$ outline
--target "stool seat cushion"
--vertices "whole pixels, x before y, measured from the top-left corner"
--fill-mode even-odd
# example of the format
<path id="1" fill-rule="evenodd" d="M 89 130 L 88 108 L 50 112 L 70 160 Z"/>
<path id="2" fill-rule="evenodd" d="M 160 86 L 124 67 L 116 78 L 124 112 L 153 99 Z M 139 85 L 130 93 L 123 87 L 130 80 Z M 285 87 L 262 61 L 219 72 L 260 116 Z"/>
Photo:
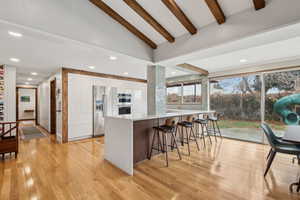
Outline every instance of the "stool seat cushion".
<path id="1" fill-rule="evenodd" d="M 174 132 L 172 131 L 176 128 L 174 126 L 160 125 L 162 126 L 157 126 L 152 128 L 163 132 Z"/>
<path id="2" fill-rule="evenodd" d="M 180 122 L 178 122 L 177 125 L 187 127 L 192 127 L 193 126 L 192 122 L 184 121 Z"/>
<path id="3" fill-rule="evenodd" d="M 207 119 L 198 119 L 194 120 L 195 123 L 206 124 L 208 123 Z"/>

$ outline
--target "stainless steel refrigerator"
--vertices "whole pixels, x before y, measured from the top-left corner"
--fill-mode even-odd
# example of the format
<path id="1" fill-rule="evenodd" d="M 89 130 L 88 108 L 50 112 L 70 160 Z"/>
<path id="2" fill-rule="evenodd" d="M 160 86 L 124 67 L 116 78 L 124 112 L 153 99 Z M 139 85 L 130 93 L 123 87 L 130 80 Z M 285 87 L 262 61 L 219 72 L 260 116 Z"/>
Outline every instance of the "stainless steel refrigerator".
<path id="1" fill-rule="evenodd" d="M 107 99 L 106 92 L 106 87 L 104 86 L 98 86 L 94 85 L 93 88 L 93 136 L 100 136 L 104 135 L 104 117 L 107 113 L 106 103 Z"/>

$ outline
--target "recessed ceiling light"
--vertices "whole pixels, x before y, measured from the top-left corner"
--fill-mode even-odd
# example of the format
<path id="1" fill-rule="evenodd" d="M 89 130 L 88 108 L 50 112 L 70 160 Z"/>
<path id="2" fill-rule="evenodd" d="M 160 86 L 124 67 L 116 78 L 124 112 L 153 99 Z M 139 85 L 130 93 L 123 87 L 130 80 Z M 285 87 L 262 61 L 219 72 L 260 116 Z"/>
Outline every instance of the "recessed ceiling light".
<path id="1" fill-rule="evenodd" d="M 174 72 L 173 70 L 172 75 L 176 74 L 175 70 Z"/>
<path id="2" fill-rule="evenodd" d="M 94 69 L 96 68 L 94 66 L 90 66 L 87 68 Z"/>
<path id="3" fill-rule="evenodd" d="M 23 35 L 21 33 L 10 31 L 8 31 L 9 35 L 16 37 L 22 37 Z"/>
<path id="4" fill-rule="evenodd" d="M 117 57 L 115 56 L 110 56 L 109 59 L 112 60 L 117 60 Z"/>
<path id="5" fill-rule="evenodd" d="M 247 62 L 247 59 L 241 59 L 240 62 L 243 63 Z"/>
<path id="6" fill-rule="evenodd" d="M 128 72 L 124 72 L 124 75 L 128 75 L 129 73 Z"/>
<path id="7" fill-rule="evenodd" d="M 35 76 L 39 74 L 36 72 L 30 72 L 32 73 L 30 74 Z"/>
<path id="8" fill-rule="evenodd" d="M 25 82 L 26 85 L 29 85 L 29 82 Z"/>
<path id="9" fill-rule="evenodd" d="M 10 58 L 10 61 L 15 62 L 20 62 L 20 59 L 16 58 Z"/>
<path id="10" fill-rule="evenodd" d="M 34 80 L 31 78 L 26 79 L 29 81 L 30 81 Z"/>

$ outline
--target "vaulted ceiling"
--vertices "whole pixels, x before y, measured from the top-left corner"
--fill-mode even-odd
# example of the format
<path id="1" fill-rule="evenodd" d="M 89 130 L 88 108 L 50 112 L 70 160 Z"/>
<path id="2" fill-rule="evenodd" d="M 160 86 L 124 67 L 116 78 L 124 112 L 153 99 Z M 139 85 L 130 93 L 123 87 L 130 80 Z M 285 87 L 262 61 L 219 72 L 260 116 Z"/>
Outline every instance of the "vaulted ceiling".
<path id="1" fill-rule="evenodd" d="M 177 37 L 189 33 L 192 35 L 197 34 L 201 34 L 201 29 L 204 29 L 206 25 L 213 23 L 217 23 L 221 25 L 226 22 L 226 17 L 236 14 L 250 8 L 257 10 L 264 8 L 266 4 L 265 0 L 240 0 L 236 1 L 230 0 L 150 0 L 98 0 L 88 0 L 104 12 L 126 28 L 132 33 L 151 47 L 151 48 L 156 49 L 158 45 L 167 42 L 173 43 Z"/>
<path id="2" fill-rule="evenodd" d="M 164 0 L 101 0 L 102 8 L 108 8 L 106 12 L 87 0 L 55 0 L 47 1 L 35 0 L 27 1 L 3 1 L 0 8 L 0 64 L 17 66 L 18 82 L 24 82 L 31 76 L 30 72 L 36 72 L 42 77 L 32 77 L 37 83 L 63 66 L 78 69 L 139 78 L 146 78 L 147 65 L 156 64 L 167 67 L 167 76 L 173 76 L 189 74 L 195 71 L 212 75 L 222 73 L 229 70 L 239 70 L 257 68 L 264 66 L 275 66 L 300 65 L 299 41 L 300 35 L 300 0 L 267 0 L 263 1 L 243 0 L 175 0 L 171 2 Z M 24 37 L 16 38 L 9 35 L 8 31 L 22 33 Z M 19 58 L 20 62 L 12 62 L 9 58 Z M 110 60 L 110 56 L 116 56 L 117 60 Z M 158 46 L 155 50 L 149 45 Z M 139 38 L 131 32 L 139 34 Z M 148 37 L 148 43 L 143 42 Z M 246 58 L 247 62 L 240 62 Z M 128 31 L 134 27 L 132 32 Z"/>

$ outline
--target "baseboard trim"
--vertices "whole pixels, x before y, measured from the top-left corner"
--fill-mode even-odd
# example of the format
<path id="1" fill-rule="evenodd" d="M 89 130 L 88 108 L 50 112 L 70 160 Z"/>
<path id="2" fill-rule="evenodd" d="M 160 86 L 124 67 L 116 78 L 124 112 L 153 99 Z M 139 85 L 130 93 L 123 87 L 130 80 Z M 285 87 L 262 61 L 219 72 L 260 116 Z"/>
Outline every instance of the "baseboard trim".
<path id="1" fill-rule="evenodd" d="M 56 142 L 60 143 L 61 145 L 62 143 L 62 136 L 61 135 L 57 135 L 56 133 Z"/>
<path id="2" fill-rule="evenodd" d="M 88 135 L 86 136 L 75 137 L 69 138 L 68 139 L 69 142 L 74 141 L 86 139 L 93 138 L 93 135 Z"/>
<path id="3" fill-rule="evenodd" d="M 26 121 L 35 121 L 37 119 L 34 118 L 32 119 L 20 119 L 16 120 L 19 122 Z"/>

